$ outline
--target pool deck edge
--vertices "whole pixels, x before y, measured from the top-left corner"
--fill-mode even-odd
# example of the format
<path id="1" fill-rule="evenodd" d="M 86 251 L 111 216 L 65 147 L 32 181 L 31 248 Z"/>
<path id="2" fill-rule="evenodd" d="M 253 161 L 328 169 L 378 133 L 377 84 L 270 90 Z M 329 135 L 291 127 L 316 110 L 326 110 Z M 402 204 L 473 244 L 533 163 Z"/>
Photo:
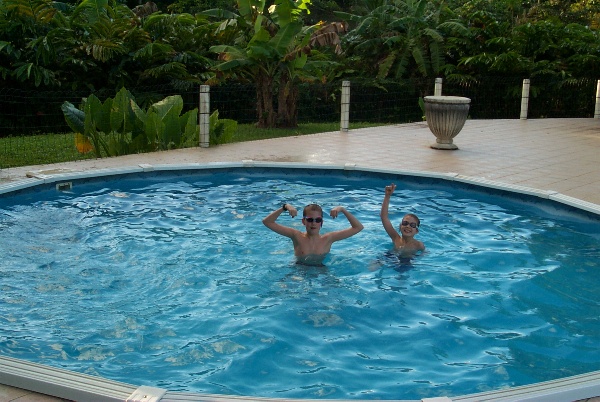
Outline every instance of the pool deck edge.
<path id="1" fill-rule="evenodd" d="M 140 164 L 136 166 L 125 166 L 117 168 L 112 168 L 83 171 L 63 171 L 55 173 L 46 173 L 46 171 L 32 171 L 27 173 L 28 178 L 23 180 L 0 184 L 0 195 L 44 184 L 60 183 L 60 182 L 104 176 L 111 176 L 135 173 L 145 173 L 163 171 L 171 171 L 240 168 L 248 168 L 259 167 L 266 168 L 344 170 L 374 172 L 419 177 L 426 177 L 461 182 L 467 184 L 521 194 L 536 196 L 544 199 L 548 199 L 579 209 L 587 211 L 600 216 L 600 205 L 563 194 L 555 191 L 543 190 L 531 187 L 510 184 L 497 181 L 461 175 L 450 172 L 446 173 L 412 170 L 385 169 L 385 170 L 352 164 L 338 165 L 295 162 L 268 162 L 249 160 L 244 160 L 240 162 L 223 162 L 168 164 Z"/>
<path id="2" fill-rule="evenodd" d="M 112 402 L 125 401 L 138 387 L 102 378 L 56 368 L 0 355 L 0 383 L 14 387 L 75 401 L 101 401 Z"/>
<path id="3" fill-rule="evenodd" d="M 170 392 L 160 388 L 127 384 L 115 381 L 4 356 L 0 356 L 0 384 L 11 386 L 74 401 L 97 401 L 116 402 L 120 401 L 135 402 L 216 401 L 294 401 L 294 399 L 261 398 L 227 395 L 209 395 L 193 393 Z M 505 402 L 509 401 L 532 402 L 536 401 L 555 402 L 570 401 L 591 398 L 600 394 L 600 371 L 583 374 L 535 384 L 462 396 L 425 398 L 420 401 L 431 402 L 447 401 L 452 402 Z M 312 401 L 303 399 L 303 402 Z"/>

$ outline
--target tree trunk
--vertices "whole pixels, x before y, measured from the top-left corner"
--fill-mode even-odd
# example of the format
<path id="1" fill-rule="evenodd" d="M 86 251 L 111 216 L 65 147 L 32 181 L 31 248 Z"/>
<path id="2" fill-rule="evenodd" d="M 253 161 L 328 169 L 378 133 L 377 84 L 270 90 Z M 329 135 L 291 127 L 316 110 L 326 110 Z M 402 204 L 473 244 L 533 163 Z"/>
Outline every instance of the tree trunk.
<path id="1" fill-rule="evenodd" d="M 276 115 L 273 104 L 273 79 L 264 72 L 262 71 L 257 74 L 256 79 L 257 112 L 258 119 L 257 124 L 257 128 L 274 128 L 276 121 Z"/>
<path id="2" fill-rule="evenodd" d="M 298 126 L 297 121 L 297 107 L 298 89 L 296 85 L 295 86 L 286 69 L 282 74 L 280 78 L 278 96 L 277 126 L 283 128 L 294 128 Z"/>

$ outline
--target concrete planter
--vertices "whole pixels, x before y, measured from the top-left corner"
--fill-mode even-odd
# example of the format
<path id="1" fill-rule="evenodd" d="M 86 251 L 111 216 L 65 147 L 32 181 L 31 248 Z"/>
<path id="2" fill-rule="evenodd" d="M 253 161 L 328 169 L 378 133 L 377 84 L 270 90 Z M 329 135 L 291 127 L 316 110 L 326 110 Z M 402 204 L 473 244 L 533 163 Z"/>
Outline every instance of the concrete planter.
<path id="1" fill-rule="evenodd" d="M 430 130 L 436 137 L 436 143 L 432 144 L 431 148 L 437 149 L 454 150 L 459 149 L 453 142 L 453 138 L 461 131 L 466 121 L 468 114 L 471 100 L 465 97 L 447 96 L 426 96 L 424 99 L 426 120 Z"/>

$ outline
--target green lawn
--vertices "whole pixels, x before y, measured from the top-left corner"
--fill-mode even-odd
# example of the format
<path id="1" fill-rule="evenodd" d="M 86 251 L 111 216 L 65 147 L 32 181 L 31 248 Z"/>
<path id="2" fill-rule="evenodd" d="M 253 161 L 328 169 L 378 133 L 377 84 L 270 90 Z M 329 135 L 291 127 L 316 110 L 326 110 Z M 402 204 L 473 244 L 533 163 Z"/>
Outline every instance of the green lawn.
<path id="1" fill-rule="evenodd" d="M 64 162 L 89 159 L 95 159 L 95 153 L 80 154 L 75 147 L 73 132 L 64 134 L 46 134 L 23 136 L 16 136 L 0 138 L 0 169 L 5 168 Z M 339 121 L 332 123 L 313 123 L 301 124 L 295 129 L 258 129 L 252 124 L 240 124 L 236 133 L 233 137 L 231 142 L 240 142 L 264 139 L 312 134 L 326 132 L 339 131 L 340 127 Z M 350 129 L 354 129 L 376 126 L 379 124 L 367 123 L 350 123 Z"/>
<path id="2" fill-rule="evenodd" d="M 94 159 L 94 153 L 80 154 L 75 147 L 74 138 L 74 133 L 68 134 L 45 134 L 25 136 L 16 136 L 0 138 L 0 168 L 4 168 L 24 166 L 89 159 Z"/>

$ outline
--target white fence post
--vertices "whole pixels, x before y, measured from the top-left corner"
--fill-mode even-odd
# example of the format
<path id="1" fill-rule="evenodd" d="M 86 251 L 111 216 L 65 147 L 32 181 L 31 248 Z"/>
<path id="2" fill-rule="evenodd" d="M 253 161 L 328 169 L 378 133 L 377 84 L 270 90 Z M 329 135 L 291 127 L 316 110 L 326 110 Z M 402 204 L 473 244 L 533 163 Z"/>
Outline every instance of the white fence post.
<path id="1" fill-rule="evenodd" d="M 597 83 L 596 97 L 595 108 L 594 118 L 596 119 L 600 119 L 600 80 L 598 80 Z"/>
<path id="2" fill-rule="evenodd" d="M 200 87 L 199 102 L 200 100 L 199 113 L 199 131 L 200 147 L 209 147 L 210 116 L 210 85 L 201 85 Z"/>
<path id="3" fill-rule="evenodd" d="M 442 85 L 443 79 L 441 78 L 437 78 L 435 79 L 434 96 L 442 96 Z"/>
<path id="4" fill-rule="evenodd" d="M 530 83 L 530 79 L 524 79 L 523 82 L 522 93 L 521 106 L 521 110 L 520 119 L 525 120 L 528 118 L 528 111 L 529 95 Z"/>
<path id="5" fill-rule="evenodd" d="M 350 81 L 343 81 L 342 85 L 341 104 L 341 120 L 340 131 L 344 132 L 348 132 L 349 126 L 349 121 L 350 99 Z"/>

